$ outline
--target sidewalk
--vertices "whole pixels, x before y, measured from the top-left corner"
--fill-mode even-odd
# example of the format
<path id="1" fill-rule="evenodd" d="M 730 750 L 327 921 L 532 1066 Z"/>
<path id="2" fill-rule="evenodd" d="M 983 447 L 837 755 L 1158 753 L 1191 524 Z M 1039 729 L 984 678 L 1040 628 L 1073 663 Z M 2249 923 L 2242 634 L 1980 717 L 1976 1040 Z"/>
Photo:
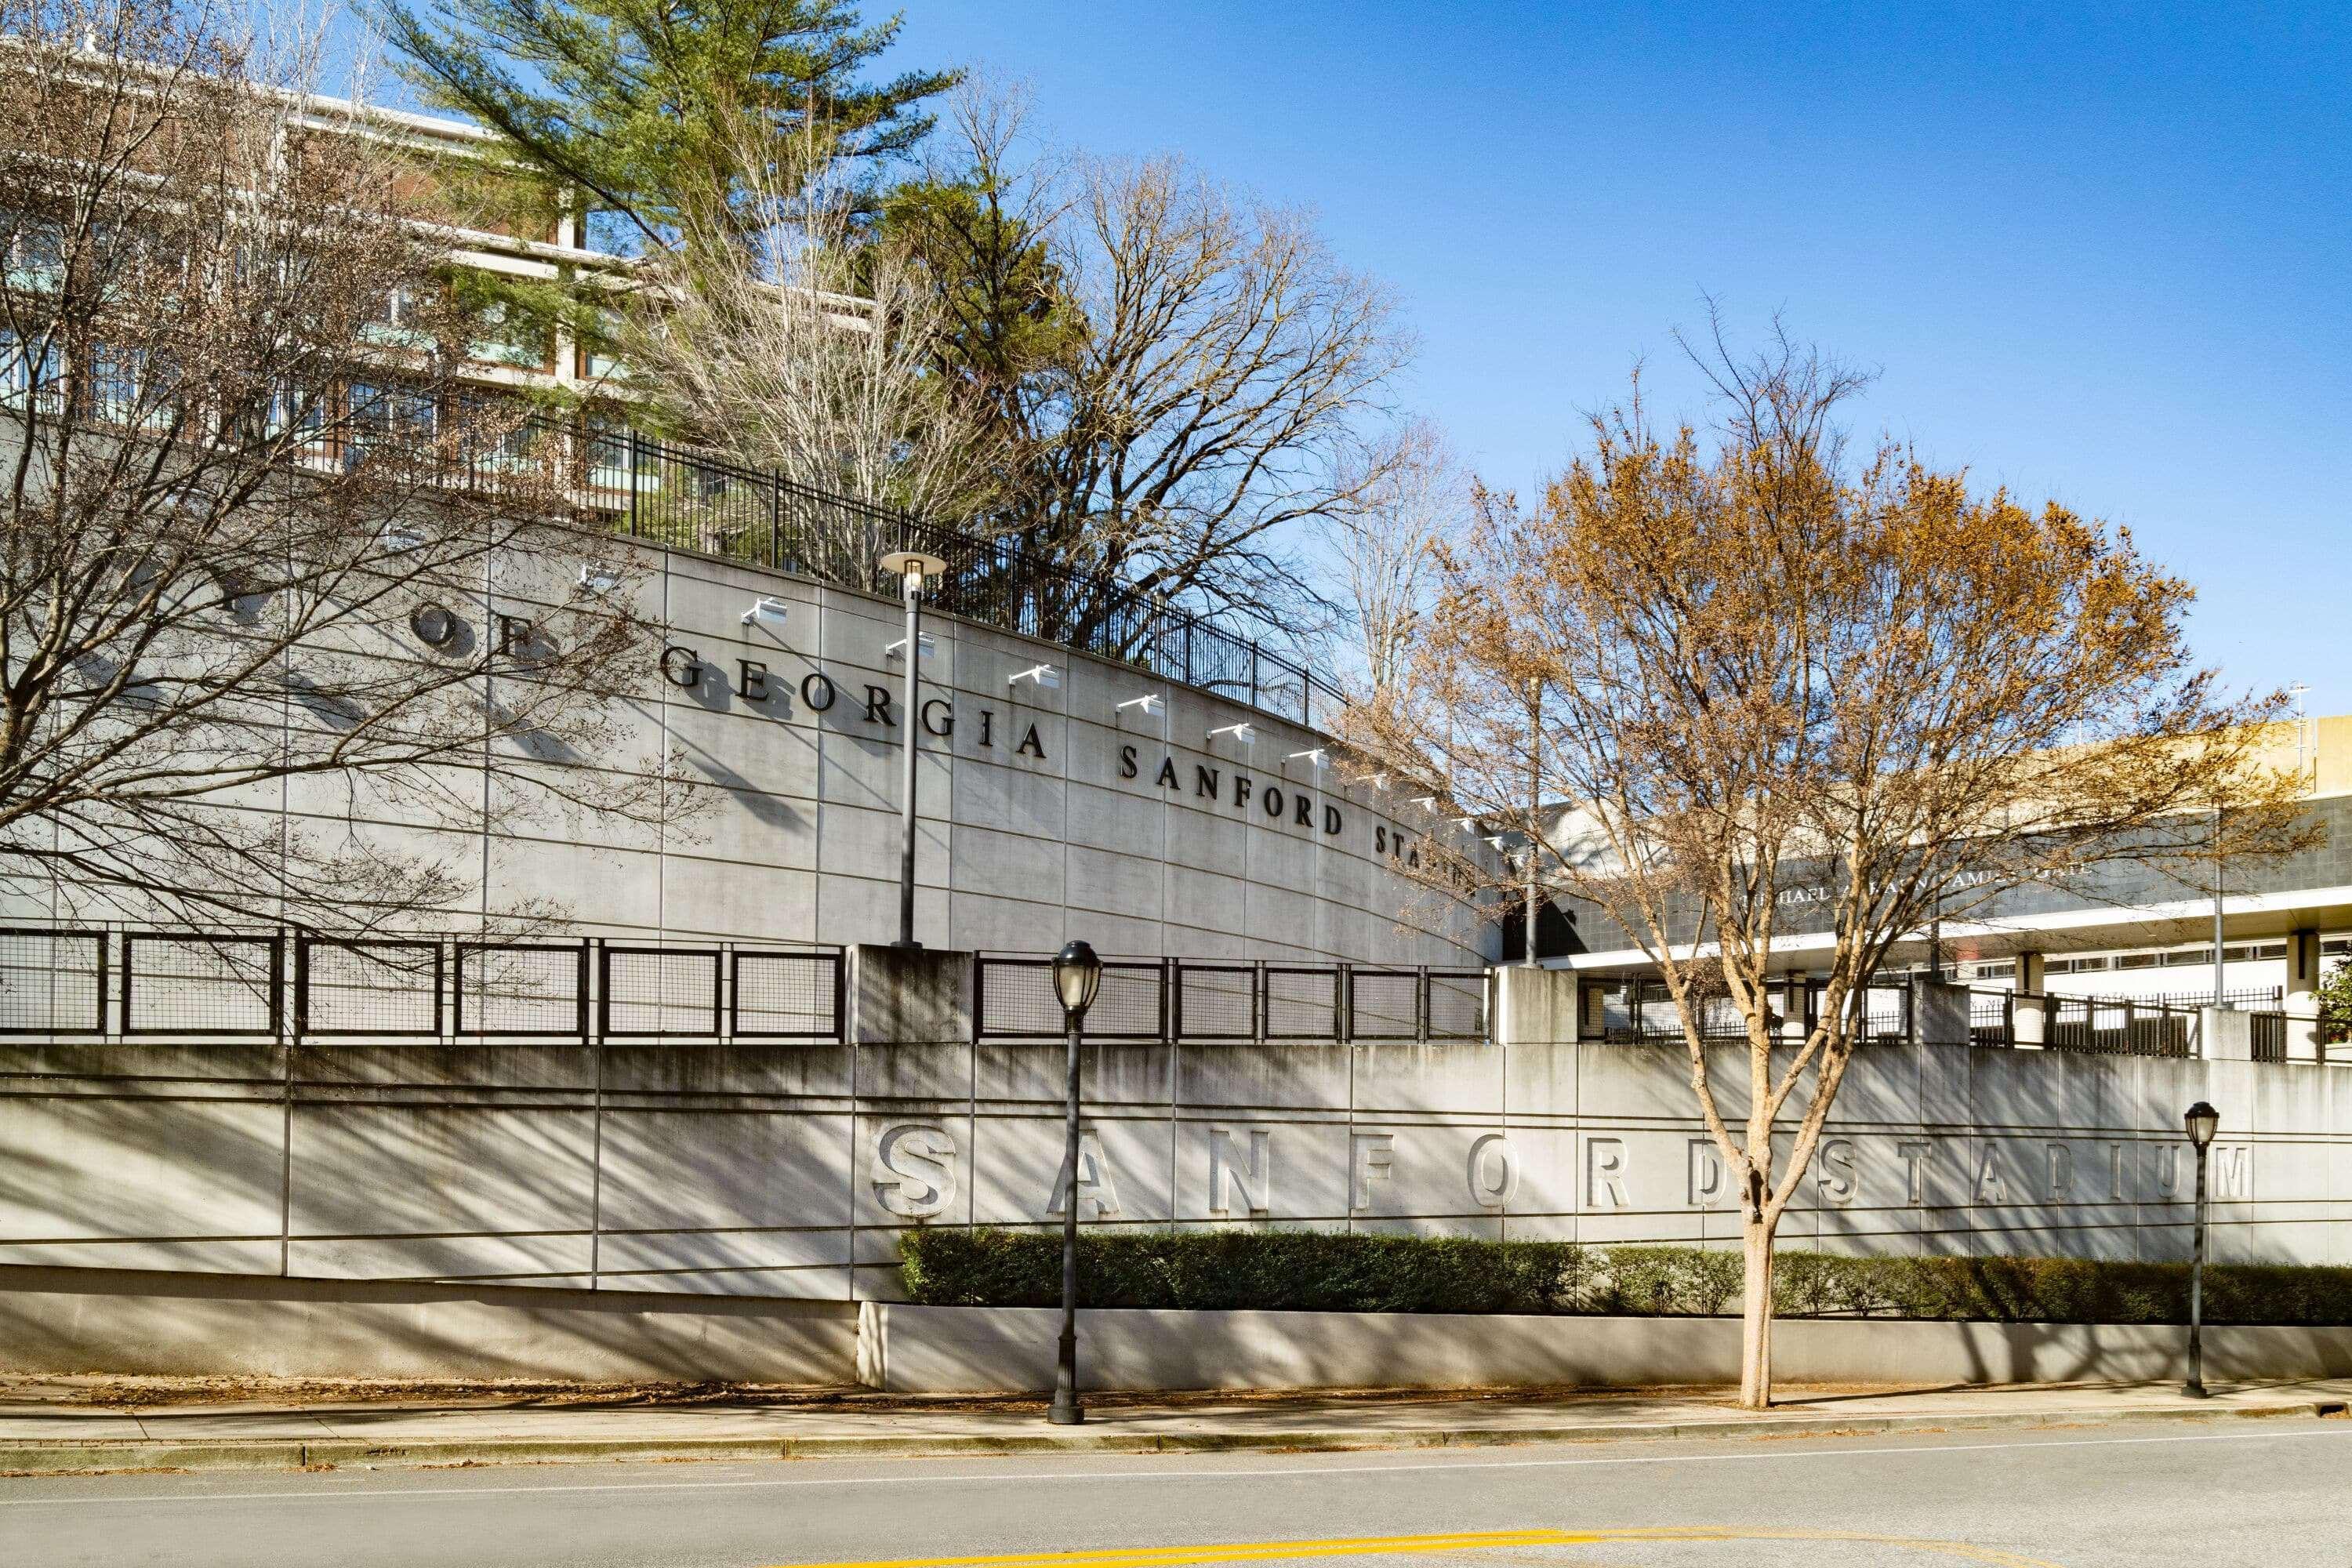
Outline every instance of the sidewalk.
<path id="1" fill-rule="evenodd" d="M 409 1466 L 599 1459 L 806 1458 L 884 1455 L 1396 1448 L 1540 1442 L 1785 1436 L 2344 1414 L 2352 1398 L 2352 1380 L 2232 1386 L 2202 1402 L 2183 1399 L 2174 1384 L 1892 1389 L 1784 1389 L 1769 1414 L 1741 1411 L 1724 1389 L 1472 1394 L 1373 1391 L 1312 1395 L 1092 1396 L 1085 1426 L 1048 1427 L 1038 1398 L 909 1399 L 846 1390 L 445 1387 L 425 1390 L 345 1385 L 240 1384 L 228 1388 L 100 1379 L 0 1379 L 0 1474 L 139 1468 L 258 1469 L 356 1465 Z"/>

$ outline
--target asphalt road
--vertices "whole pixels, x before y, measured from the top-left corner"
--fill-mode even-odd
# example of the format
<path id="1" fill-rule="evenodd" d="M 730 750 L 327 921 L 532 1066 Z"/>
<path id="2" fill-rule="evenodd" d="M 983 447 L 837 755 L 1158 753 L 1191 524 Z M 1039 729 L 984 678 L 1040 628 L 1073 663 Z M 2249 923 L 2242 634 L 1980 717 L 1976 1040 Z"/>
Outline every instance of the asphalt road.
<path id="1" fill-rule="evenodd" d="M 915 1564 L 975 1558 L 1045 1568 L 1076 1552 L 1075 1568 L 1168 1568 L 1189 1563 L 1355 1563 L 1465 1568 L 1762 1568 L 1988 1563 L 2015 1568 L 2342 1568 L 2352 1563 L 2352 1422 L 2281 1419 L 2171 1428 L 2135 1426 L 1873 1437 L 1536 1446 L 1469 1451 L 511 1467 L 491 1468 L 0 1479 L 0 1563 L 13 1568 L 131 1563 L 519 1568 L 522 1565 Z"/>

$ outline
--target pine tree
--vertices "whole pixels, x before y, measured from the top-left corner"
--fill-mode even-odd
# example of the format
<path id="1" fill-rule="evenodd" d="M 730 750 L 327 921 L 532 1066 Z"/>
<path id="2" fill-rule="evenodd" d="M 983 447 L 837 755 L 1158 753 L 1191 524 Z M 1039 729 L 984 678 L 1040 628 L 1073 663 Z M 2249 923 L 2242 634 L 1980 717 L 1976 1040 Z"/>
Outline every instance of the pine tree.
<path id="1" fill-rule="evenodd" d="M 516 160 L 558 184 L 582 188 L 600 210 L 599 238 L 628 249 L 675 237 L 683 206 L 715 193 L 730 205 L 744 192 L 743 148 L 816 136 L 834 157 L 873 169 L 910 150 L 932 127 L 924 101 L 955 83 L 958 72 L 908 71 L 878 85 L 863 80 L 862 68 L 893 45 L 903 20 L 897 15 L 870 26 L 840 0 L 379 0 L 375 12 L 411 79 L 434 104 L 464 113 L 498 134 Z M 747 121 L 765 134 L 747 139 Z"/>

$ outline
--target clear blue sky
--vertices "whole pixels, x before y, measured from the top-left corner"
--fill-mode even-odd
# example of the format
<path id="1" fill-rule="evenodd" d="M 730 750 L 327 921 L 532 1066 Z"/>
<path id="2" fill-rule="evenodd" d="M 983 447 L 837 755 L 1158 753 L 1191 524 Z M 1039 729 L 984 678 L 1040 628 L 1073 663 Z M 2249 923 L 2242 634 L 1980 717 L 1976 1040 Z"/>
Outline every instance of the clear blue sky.
<path id="1" fill-rule="evenodd" d="M 2144 550 L 2198 584 L 2197 647 L 2243 687 L 2309 682 L 2314 711 L 2352 712 L 2352 6 L 2054 7 L 1468 5 L 1446 0 L 1135 5 L 1108 0 L 908 0 L 900 51 L 908 65 L 979 61 L 1034 87 L 1041 128 L 1097 152 L 1179 151 L 1272 200 L 1317 208 L 1339 255 L 1394 285 L 1425 346 L 1410 394 L 1491 482 L 1525 488 L 1561 463 L 1583 411 L 1614 396 L 1639 359 L 1664 409 L 1699 412 L 1698 394 L 1668 334 L 1704 322 L 1703 291 L 1752 331 L 1782 310 L 1795 332 L 1884 372 L 1860 417 L 1977 475 L 2130 526 Z"/>

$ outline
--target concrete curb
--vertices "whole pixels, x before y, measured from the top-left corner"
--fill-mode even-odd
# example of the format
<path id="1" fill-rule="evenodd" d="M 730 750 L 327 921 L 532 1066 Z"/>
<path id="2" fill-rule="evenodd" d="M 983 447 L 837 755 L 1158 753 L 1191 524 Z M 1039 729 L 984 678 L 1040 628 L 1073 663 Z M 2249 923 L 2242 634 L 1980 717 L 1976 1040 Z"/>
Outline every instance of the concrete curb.
<path id="1" fill-rule="evenodd" d="M 1537 1427 L 1400 1430 L 1352 1427 L 1280 1431 L 1142 1432 L 1117 1428 L 906 1436 L 842 1434 L 804 1437 L 474 1438 L 376 1443 L 361 1439 L 43 1440 L 0 1443 L 0 1475 L 22 1476 L 134 1470 L 239 1471 L 332 1468 L 345 1467 L 420 1468 L 554 1462 L 953 1457 L 983 1455 L 1294 1452 L 1500 1447 L 1540 1443 L 1841 1436 L 2116 1425 L 2206 1424 L 2242 1419 L 2345 1415 L 2342 1401 L 2305 1400 L 2201 1408 L 2115 1407 L 1907 1415 L 1749 1417 L 1691 1422 L 1580 1424 Z"/>

